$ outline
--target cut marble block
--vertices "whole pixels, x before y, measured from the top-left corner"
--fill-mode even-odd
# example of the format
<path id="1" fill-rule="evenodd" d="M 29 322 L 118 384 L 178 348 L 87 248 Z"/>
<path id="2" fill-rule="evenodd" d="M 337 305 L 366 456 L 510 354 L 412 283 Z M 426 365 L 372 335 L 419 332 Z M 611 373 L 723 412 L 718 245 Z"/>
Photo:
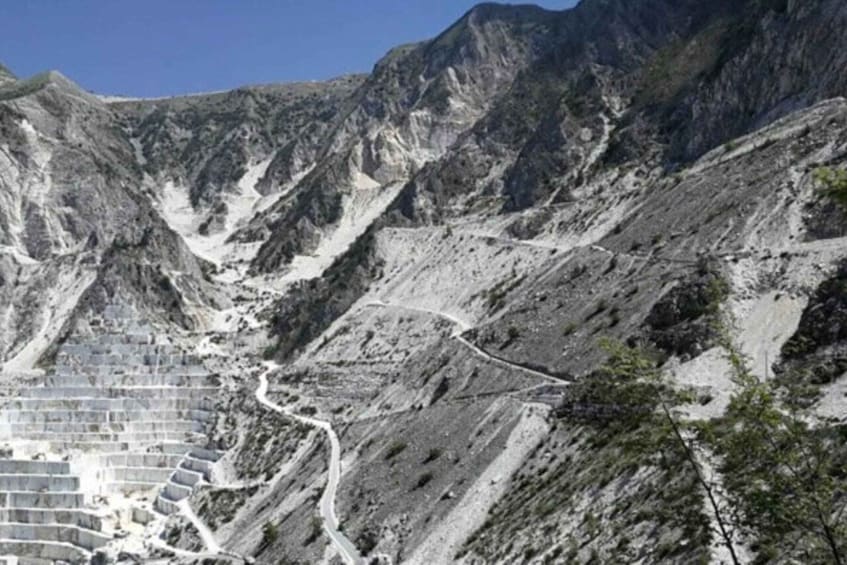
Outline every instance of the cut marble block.
<path id="1" fill-rule="evenodd" d="M 44 541 L 25 541 L 13 539 L 0 539 L 0 555 L 13 555 L 19 558 L 20 563 L 34 564 L 69 563 L 89 563 L 92 554 L 83 548 L 67 543 Z"/>
<path id="2" fill-rule="evenodd" d="M 175 386 L 167 387 L 160 386 L 112 387 L 97 388 L 80 386 L 76 387 L 61 387 L 37 387 L 22 389 L 21 398 L 64 399 L 122 398 L 135 399 L 163 399 L 186 398 L 212 398 L 217 392 L 219 387 L 179 387 Z"/>
<path id="3" fill-rule="evenodd" d="M 29 508 L 63 509 L 84 508 L 84 495 L 79 492 L 8 492 L 7 495 L 8 506 L 12 508 Z"/>
<path id="4" fill-rule="evenodd" d="M 65 461 L 10 459 L 0 459 L 0 541 L 0 552 L 11 553 L 26 562 L 36 562 L 37 560 L 87 562 L 90 552 L 111 542 L 113 537 L 102 532 L 102 522 L 100 517 L 85 509 L 85 495 L 79 491 L 80 478 L 70 473 L 70 464 Z"/>
<path id="5" fill-rule="evenodd" d="M 67 475 L 12 474 L 4 474 L 0 476 L 0 490 L 4 492 L 23 491 L 43 492 L 46 491 L 54 492 L 59 491 L 72 491 L 79 488 L 79 481 L 78 477 Z"/>
<path id="6" fill-rule="evenodd" d="M 170 477 L 155 502 L 155 508 L 158 512 L 168 515 L 178 510 L 176 503 L 191 495 L 195 486 L 209 477 L 212 465 L 222 457 L 222 452 L 203 448 L 196 448 L 187 453 L 178 467 Z"/>
<path id="7" fill-rule="evenodd" d="M 0 523 L 59 524 L 67 524 L 98 531 L 102 529 L 102 521 L 100 517 L 87 511 L 68 508 L 49 509 L 39 508 L 28 508 L 12 507 L 0 509 Z"/>
<path id="8" fill-rule="evenodd" d="M 161 410 L 152 408 L 145 410 L 62 410 L 46 409 L 42 410 L 32 409 L 27 410 L 13 409 L 0 412 L 0 427 L 4 424 L 69 424 L 73 423 L 104 424 L 175 421 L 191 421 L 203 423 L 211 420 L 213 416 L 207 411 L 186 409 L 180 410 Z"/>
<path id="9" fill-rule="evenodd" d="M 100 465 L 108 469 L 115 467 L 140 467 L 149 468 L 172 469 L 178 466 L 182 459 L 182 455 L 175 454 L 153 453 L 133 453 L 119 452 L 100 455 Z"/>
<path id="10" fill-rule="evenodd" d="M 0 474 L 30 473 L 33 474 L 70 474 L 70 463 L 63 461 L 22 460 L 0 459 Z"/>
<path id="11" fill-rule="evenodd" d="M 45 541 L 67 543 L 90 551 L 106 545 L 113 537 L 90 530 L 71 525 L 59 524 L 0 523 L 0 539 L 11 539 L 38 542 Z"/>
<path id="12" fill-rule="evenodd" d="M 149 411 L 154 409 L 165 410 L 184 410 L 201 411 L 208 414 L 201 416 L 192 413 L 191 418 L 197 417 L 207 419 L 211 417 L 208 413 L 214 405 L 208 398 L 160 398 L 156 399 L 144 398 L 117 398 L 89 397 L 87 398 L 16 398 L 7 402 L 5 410 L 0 410 L 0 417 L 11 411 L 37 411 L 41 412 L 61 410 L 66 412 L 97 411 L 106 411 L 115 413 L 139 411 Z"/>

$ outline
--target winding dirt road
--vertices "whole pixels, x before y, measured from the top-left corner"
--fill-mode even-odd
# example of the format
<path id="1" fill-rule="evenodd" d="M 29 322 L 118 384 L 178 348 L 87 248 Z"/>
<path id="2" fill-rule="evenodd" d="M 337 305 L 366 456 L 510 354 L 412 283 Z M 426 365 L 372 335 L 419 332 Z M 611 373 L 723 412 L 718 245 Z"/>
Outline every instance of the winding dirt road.
<path id="1" fill-rule="evenodd" d="M 331 447 L 328 480 L 319 504 L 319 511 L 327 534 L 345 562 L 351 565 L 360 565 L 364 563 L 354 544 L 340 531 L 338 519 L 335 510 L 335 499 L 341 475 L 341 465 L 340 460 L 341 452 L 340 443 L 336 434 L 328 422 L 296 414 L 288 408 L 278 405 L 267 398 L 268 383 L 267 375 L 277 367 L 271 363 L 265 363 L 267 370 L 259 376 L 260 382 L 255 394 L 256 398 L 260 404 L 271 410 L 299 421 L 307 425 L 319 428 L 325 432 L 329 438 Z"/>
<path id="2" fill-rule="evenodd" d="M 377 300 L 369 302 L 364 306 L 370 307 L 393 308 L 430 314 L 449 321 L 457 327 L 451 336 L 480 357 L 493 364 L 519 371 L 545 380 L 555 384 L 560 385 L 566 382 L 554 375 L 517 364 L 489 353 L 461 335 L 465 331 L 472 329 L 472 325 L 450 314 L 434 310 L 387 303 Z"/>

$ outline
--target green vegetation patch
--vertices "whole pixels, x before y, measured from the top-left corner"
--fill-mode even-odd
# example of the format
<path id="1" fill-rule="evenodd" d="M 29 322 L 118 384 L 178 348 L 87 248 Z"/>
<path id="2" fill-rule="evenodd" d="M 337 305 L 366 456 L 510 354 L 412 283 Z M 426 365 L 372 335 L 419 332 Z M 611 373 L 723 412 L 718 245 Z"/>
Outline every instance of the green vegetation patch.
<path id="1" fill-rule="evenodd" d="M 847 524 L 844 519 L 847 506 L 847 446 L 847 427 L 841 424 L 829 425 L 816 419 L 811 412 L 797 408 L 791 397 L 792 392 L 773 380 L 762 381 L 751 374 L 744 359 L 728 344 L 729 358 L 732 364 L 737 389 L 723 418 L 702 426 L 701 437 L 721 461 L 719 469 L 733 514 L 733 529 L 755 540 L 756 563 L 786 562 L 820 563 L 844 563 L 847 558 Z"/>
<path id="2" fill-rule="evenodd" d="M 819 167 L 813 173 L 813 177 L 823 194 L 837 203 L 842 210 L 847 211 L 847 170 L 836 169 L 828 167 Z"/>
<path id="3" fill-rule="evenodd" d="M 609 354 L 609 361 L 587 383 L 574 385 L 573 409 L 582 400 L 592 409 L 561 411 L 552 435 L 530 458 L 521 473 L 514 477 L 505 496 L 495 505 L 483 526 L 467 541 L 459 553 L 491 562 L 585 563 L 627 563 L 632 562 L 707 563 L 712 534 L 704 508 L 700 474 L 690 458 L 689 447 L 681 438 L 673 407 L 684 397 L 672 391 L 653 359 L 638 349 L 607 341 L 601 344 Z M 594 410 L 599 405 L 613 410 Z M 551 459 L 543 453 L 557 454 Z"/>

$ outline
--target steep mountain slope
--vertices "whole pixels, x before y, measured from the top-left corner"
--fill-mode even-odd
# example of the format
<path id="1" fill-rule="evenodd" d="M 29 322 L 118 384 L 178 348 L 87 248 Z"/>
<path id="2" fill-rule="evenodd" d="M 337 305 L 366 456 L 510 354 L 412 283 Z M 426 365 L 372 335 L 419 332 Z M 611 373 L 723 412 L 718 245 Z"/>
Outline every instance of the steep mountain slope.
<path id="1" fill-rule="evenodd" d="M 838 18 L 825 17 L 829 10 L 843 17 L 843 7 L 821 6 L 818 10 L 796 7 L 790 11 L 757 2 L 720 4 L 641 2 L 633 4 L 585 2 L 573 10 L 548 16 L 551 33 L 543 35 L 544 50 L 494 102 L 491 108 L 439 158 L 430 161 L 405 184 L 382 220 L 382 225 L 426 225 L 457 216 L 480 223 L 493 214 L 501 216 L 492 227 L 477 230 L 493 236 L 504 230 L 513 238 L 539 237 L 562 242 L 564 247 L 596 242 L 618 224 L 627 211 L 640 205 L 637 194 L 660 177 L 662 170 L 677 167 L 678 148 L 663 135 L 666 130 L 700 132 L 698 116 L 691 115 L 683 125 L 679 122 L 694 93 L 719 81 L 719 71 L 728 72 L 750 56 L 740 48 L 733 56 L 684 69 L 672 85 L 675 95 L 661 100 L 645 91 L 645 86 L 658 75 L 657 65 L 668 65 L 668 54 L 698 48 L 708 39 L 710 52 L 720 47 L 722 39 L 712 30 L 742 27 L 752 33 L 751 45 L 772 33 L 773 25 L 797 30 L 798 35 L 812 29 L 829 29 Z M 270 238 L 253 263 L 261 262 L 269 246 L 287 245 L 293 255 L 303 222 L 297 218 L 298 230 Z M 340 215 L 340 208 L 322 197 L 303 197 L 297 211 L 321 210 Z M 777 116 L 784 106 L 767 97 L 756 102 L 764 112 Z M 831 59 L 815 58 L 807 66 L 827 75 L 833 74 Z M 809 81 L 805 97 L 810 103 L 826 95 Z M 349 251 L 362 257 L 368 235 Z M 751 14 L 767 14 L 762 23 L 750 29 Z M 780 46 L 773 44 L 767 57 L 782 58 Z M 336 288 L 328 294 L 342 297 L 348 291 Z M 726 121 L 734 128 L 743 123 L 734 118 Z M 474 11 L 458 24 L 473 18 Z"/>
<path id="2" fill-rule="evenodd" d="M 120 296 L 205 361 L 223 383 L 208 446 L 226 452 L 164 534 L 173 560 L 241 555 L 261 562 L 336 562 L 354 553 L 379 563 L 837 562 L 847 541 L 843 512 L 844 279 L 847 122 L 846 5 L 839 1 L 585 0 L 569 11 L 483 3 L 432 40 L 395 48 L 367 76 L 166 99 L 104 102 L 54 72 L 20 81 L 0 67 L 0 346 L 8 372 L 49 364 L 52 347 L 106 303 Z"/>
<path id="3" fill-rule="evenodd" d="M 820 33 L 838 45 L 843 6 L 825 3 L 801 6 L 760 3 L 666 7 L 660 26 L 648 26 L 657 4 L 584 2 L 569 18 L 615 7 L 587 36 L 602 45 L 584 48 L 588 54 L 605 53 L 605 68 L 563 48 L 527 67 L 481 119 L 446 152 L 411 178 L 382 220 L 329 269 L 323 279 L 300 287 L 282 299 L 275 320 L 280 359 L 298 359 L 279 379 L 299 396 L 310 395 L 329 410 L 357 414 L 348 401 L 364 386 L 375 393 L 360 417 L 369 429 L 349 442 L 356 455 L 364 446 L 395 443 L 415 446 L 415 455 L 448 449 L 426 432 L 405 440 L 404 429 L 424 430 L 434 417 L 448 437 L 468 428 L 461 417 L 417 411 L 456 386 L 473 398 L 481 395 L 468 386 L 459 353 L 436 343 L 429 354 L 435 369 L 416 356 L 410 364 L 388 360 L 401 351 L 415 350 L 414 333 L 384 343 L 386 322 L 374 320 L 367 308 L 386 304 L 419 316 L 461 320 L 458 330 L 481 326 L 466 338 L 516 370 L 531 369 L 566 378 L 591 376 L 607 356 L 597 343 L 604 335 L 655 348 L 681 386 L 693 386 L 708 404 L 683 409 L 698 420 L 722 414 L 735 388 L 713 328 L 717 311 L 738 321 L 733 333 L 757 374 L 765 376 L 800 319 L 807 296 L 839 260 L 839 243 L 808 247 L 798 242 L 818 238 L 826 221 L 843 221 L 827 214 L 811 171 L 822 165 L 839 166 L 845 154 L 840 132 L 844 102 L 828 103 L 737 141 L 730 138 L 814 102 L 845 91 L 820 89 L 804 72 L 840 77 L 839 50 L 806 58 L 803 73 L 783 72 L 779 90 L 760 68 L 792 55 L 775 30 L 798 37 Z M 364 502 L 371 520 L 359 522 L 359 540 L 413 561 L 448 560 L 468 549 L 492 562 L 512 562 L 522 555 L 538 555 L 539 515 L 515 518 L 516 506 L 505 506 L 499 527 L 487 522 L 480 534 L 513 540 L 517 528 L 525 528 L 526 538 L 511 545 L 459 542 L 482 522 L 465 513 L 463 528 L 449 514 L 449 496 L 427 525 L 406 526 L 389 508 L 418 508 L 413 465 L 397 472 L 389 459 L 353 459 L 347 501 L 352 523 L 360 519 Z M 655 530 L 669 525 L 653 521 L 634 554 L 596 538 L 579 523 L 590 514 L 607 529 L 625 523 L 620 515 L 596 513 L 613 495 L 584 495 L 585 499 L 545 511 L 560 520 L 576 511 L 582 518 L 568 517 L 574 528 L 547 560 L 594 539 L 590 547 L 570 554 L 571 560 L 591 557 L 691 560 L 702 550 L 718 559 L 727 549 L 710 533 L 710 513 L 675 526 L 699 538 L 681 554 L 666 553 L 675 542 Z M 422 240 L 402 238 L 400 256 L 385 255 L 384 239 L 398 237 L 391 225 L 413 226 L 435 222 L 447 225 L 430 236 L 456 251 L 452 259 L 426 247 L 419 264 L 415 250 Z M 515 249 L 552 255 L 546 264 L 498 265 L 482 257 Z M 572 417 L 566 435 L 550 434 L 547 454 L 594 431 Z M 737 111 L 700 112 L 722 96 L 749 97 L 743 119 Z M 396 488 L 363 491 L 364 477 L 385 472 Z M 533 477 L 554 489 L 543 464 L 529 464 L 522 486 Z M 561 403 L 561 393 L 527 386 L 546 402 Z M 479 272 L 489 287 L 475 292 L 470 281 Z M 662 509 L 642 507 L 640 517 L 660 518 Z M 685 476 L 690 470 L 683 459 L 674 462 L 674 472 Z M 746 89 L 748 76 L 762 80 L 762 88 Z M 502 395 L 514 394 L 522 385 L 501 386 Z M 590 462 L 584 459 L 578 472 L 591 477 Z M 704 47 L 706 60 L 685 59 Z M 429 472 L 421 465 L 427 484 L 442 471 Z M 546 489 L 521 503 L 550 496 Z M 473 474 L 482 474 L 486 463 L 477 462 Z M 649 92 L 650 81 L 661 81 L 660 89 Z M 446 485 L 466 484 L 467 478 L 455 478 Z M 686 503 L 693 512 L 699 504 L 695 497 Z M 646 24 L 630 26 L 640 13 Z M 716 147 L 699 162 L 691 160 Z M 394 389 L 399 378 L 408 388 Z"/>
<path id="4" fill-rule="evenodd" d="M 0 91 L 0 117 L 3 129 L 0 228 L 3 257 L 2 285 L 4 326 L 1 351 L 10 368 L 29 368 L 56 337 L 86 290 L 92 293 L 100 286 L 139 296 L 165 307 L 153 316 L 191 327 L 192 322 L 183 316 L 169 277 L 184 279 L 188 295 L 201 302 L 210 300 L 202 264 L 173 234 L 141 193 L 142 179 L 130 146 L 115 126 L 116 116 L 101 102 L 58 73 L 51 72 L 28 79 L 6 83 Z"/>
<path id="5" fill-rule="evenodd" d="M 385 57 L 354 96 L 326 139 L 321 141 L 318 165 L 302 182 L 290 199 L 283 201 L 267 212 L 277 218 L 269 224 L 272 235 L 259 252 L 254 262 L 254 269 L 267 271 L 276 268 L 302 251 L 310 252 L 315 246 L 315 235 L 356 210 L 357 205 L 385 207 L 385 202 L 370 193 L 395 193 L 406 180 L 426 163 L 438 158 L 484 113 L 497 93 L 510 84 L 518 71 L 550 45 L 549 36 L 555 33 L 556 14 L 533 8 L 514 8 L 485 5 L 472 11 L 439 37 L 425 43 L 398 48 Z"/>

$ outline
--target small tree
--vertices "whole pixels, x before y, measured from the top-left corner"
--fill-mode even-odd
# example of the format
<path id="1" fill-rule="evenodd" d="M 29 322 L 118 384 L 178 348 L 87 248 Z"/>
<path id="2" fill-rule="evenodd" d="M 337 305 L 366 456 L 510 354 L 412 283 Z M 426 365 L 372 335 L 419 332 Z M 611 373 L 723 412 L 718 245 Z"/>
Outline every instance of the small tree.
<path id="1" fill-rule="evenodd" d="M 263 526 L 262 531 L 262 545 L 267 547 L 272 545 L 278 540 L 279 534 L 278 526 L 271 521 L 267 521 Z"/>
<path id="2" fill-rule="evenodd" d="M 733 539 L 734 532 L 719 501 L 713 485 L 706 477 L 692 441 L 687 438 L 687 431 L 674 412 L 674 407 L 687 397 L 672 388 L 661 370 L 642 350 L 610 340 L 602 340 L 600 346 L 611 355 L 601 371 L 611 378 L 611 389 L 606 391 L 629 415 L 628 421 L 623 420 L 624 425 L 640 424 L 645 421 L 651 421 L 651 442 L 666 443 L 679 453 L 690 467 L 707 498 L 717 525 L 717 533 L 728 550 L 733 563 L 739 565 Z"/>
<path id="3" fill-rule="evenodd" d="M 723 476 L 730 502 L 737 511 L 740 525 L 757 535 L 762 547 L 760 559 L 768 559 L 778 554 L 775 545 L 803 547 L 803 557 L 815 561 L 822 560 L 840 564 L 845 563 L 843 549 L 847 530 L 844 523 L 845 497 L 842 463 L 835 448 L 838 438 L 832 438 L 832 429 L 810 427 L 811 415 L 801 413 L 797 407 L 780 403 L 780 392 L 772 381 L 762 381 L 750 372 L 746 360 L 724 336 L 724 346 L 727 351 L 737 389 L 731 400 L 724 419 L 710 435 L 716 450 L 723 460 L 720 470 Z"/>

